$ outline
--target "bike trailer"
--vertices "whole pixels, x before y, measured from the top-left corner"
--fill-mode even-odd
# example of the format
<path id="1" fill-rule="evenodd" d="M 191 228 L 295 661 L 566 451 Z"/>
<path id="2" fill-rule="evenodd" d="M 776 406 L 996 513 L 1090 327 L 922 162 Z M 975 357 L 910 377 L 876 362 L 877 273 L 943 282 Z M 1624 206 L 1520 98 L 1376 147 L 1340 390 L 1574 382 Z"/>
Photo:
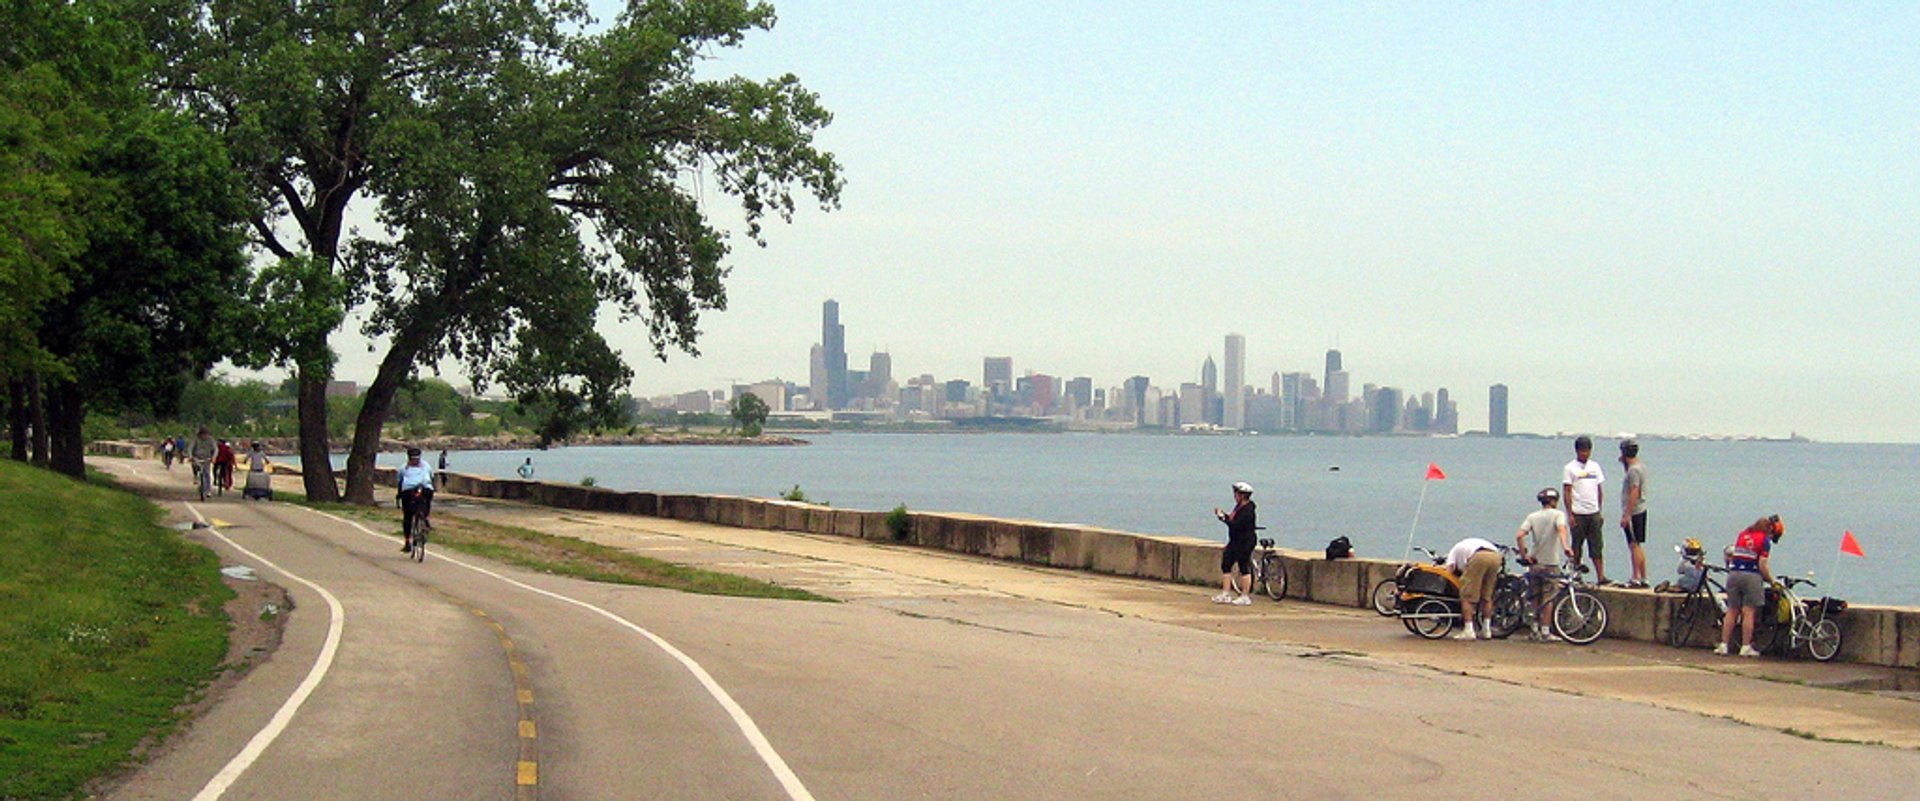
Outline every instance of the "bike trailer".
<path id="1" fill-rule="evenodd" d="M 271 474 L 267 471 L 249 471 L 243 496 L 248 499 L 272 500 Z"/>
<path id="2" fill-rule="evenodd" d="M 1422 564 L 1411 564 L 1402 568 L 1402 574 L 1400 584 L 1402 598 L 1425 596 L 1435 596 L 1447 598 L 1458 598 L 1460 593 L 1458 580 L 1447 567 Z"/>

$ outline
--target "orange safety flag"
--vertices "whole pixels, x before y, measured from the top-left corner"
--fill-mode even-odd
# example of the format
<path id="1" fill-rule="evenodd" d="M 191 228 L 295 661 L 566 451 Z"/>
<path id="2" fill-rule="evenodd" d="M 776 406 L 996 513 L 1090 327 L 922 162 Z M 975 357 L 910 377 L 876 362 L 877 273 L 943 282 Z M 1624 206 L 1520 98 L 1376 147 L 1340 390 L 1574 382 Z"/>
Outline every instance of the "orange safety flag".
<path id="1" fill-rule="evenodd" d="M 1843 532 L 1843 537 L 1840 546 L 1840 552 L 1864 558 L 1864 553 L 1859 543 L 1850 530 Z"/>
<path id="2" fill-rule="evenodd" d="M 1447 477 L 1442 470 L 1435 464 L 1429 463 L 1425 479 L 1428 480 L 1443 480 Z"/>

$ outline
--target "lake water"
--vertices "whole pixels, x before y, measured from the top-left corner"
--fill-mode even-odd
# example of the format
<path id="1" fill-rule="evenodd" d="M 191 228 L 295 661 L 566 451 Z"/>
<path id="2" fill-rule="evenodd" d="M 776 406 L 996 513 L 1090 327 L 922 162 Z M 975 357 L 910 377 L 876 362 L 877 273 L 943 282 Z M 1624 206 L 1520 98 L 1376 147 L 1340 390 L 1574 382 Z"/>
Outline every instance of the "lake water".
<path id="1" fill-rule="evenodd" d="M 1215 539 L 1225 538 L 1210 510 L 1231 504 L 1228 486 L 1238 479 L 1254 484 L 1261 522 L 1284 547 L 1318 550 L 1335 535 L 1348 535 L 1361 556 L 1399 558 L 1419 507 L 1416 543 L 1439 550 L 1468 535 L 1509 543 L 1540 488 L 1560 485 L 1561 467 L 1572 458 L 1571 443 L 1563 440 L 1467 438 L 1236 437 L 1074 434 L 812 434 L 812 445 L 793 447 L 652 446 L 454 453 L 453 471 L 508 477 L 531 455 L 540 480 L 574 483 L 591 476 L 600 486 L 616 489 L 774 497 L 797 484 L 811 500 L 864 510 L 951 511 Z M 1641 453 L 1649 472 L 1649 575 L 1654 582 L 1672 576 L 1677 559 L 1672 546 L 1693 535 L 1715 553 L 1754 518 L 1778 512 L 1789 527 L 1772 560 L 1777 574 L 1816 574 L 1821 586 L 1855 602 L 1920 606 L 1913 517 L 1900 512 L 1920 486 L 1920 446 L 1766 442 L 1646 442 Z M 1613 440 L 1600 440 L 1594 450 L 1606 473 L 1608 576 L 1624 581 L 1631 565 L 1617 521 L 1623 472 Z M 1835 558 L 1843 530 L 1853 530 L 1867 558 Z M 1423 481 L 1429 461 L 1445 470 L 1446 480 Z M 398 464 L 398 455 L 385 454 L 382 464 Z"/>

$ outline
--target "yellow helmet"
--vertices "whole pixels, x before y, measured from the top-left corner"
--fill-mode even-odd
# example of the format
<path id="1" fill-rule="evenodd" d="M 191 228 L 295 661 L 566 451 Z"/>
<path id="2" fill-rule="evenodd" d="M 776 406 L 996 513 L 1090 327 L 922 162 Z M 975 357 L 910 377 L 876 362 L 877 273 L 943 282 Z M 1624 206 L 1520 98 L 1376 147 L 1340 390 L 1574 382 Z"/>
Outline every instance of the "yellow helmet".
<path id="1" fill-rule="evenodd" d="M 1703 552 L 1703 548 L 1701 542 L 1696 538 L 1689 537 L 1685 540 L 1684 545 L 1685 552 L 1690 555 L 1697 555 Z"/>

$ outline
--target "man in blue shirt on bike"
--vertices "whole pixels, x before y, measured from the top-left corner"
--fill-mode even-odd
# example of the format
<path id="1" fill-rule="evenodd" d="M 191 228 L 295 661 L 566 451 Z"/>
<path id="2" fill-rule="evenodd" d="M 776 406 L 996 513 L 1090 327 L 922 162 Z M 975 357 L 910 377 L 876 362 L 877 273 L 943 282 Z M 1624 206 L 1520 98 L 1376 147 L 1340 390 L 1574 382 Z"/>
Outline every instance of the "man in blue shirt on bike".
<path id="1" fill-rule="evenodd" d="M 399 498 L 403 512 L 403 553 L 411 553 L 413 546 L 413 534 L 417 521 L 429 515 L 434 490 L 432 469 L 422 461 L 420 448 L 411 446 L 407 451 L 408 462 L 398 473 Z"/>

